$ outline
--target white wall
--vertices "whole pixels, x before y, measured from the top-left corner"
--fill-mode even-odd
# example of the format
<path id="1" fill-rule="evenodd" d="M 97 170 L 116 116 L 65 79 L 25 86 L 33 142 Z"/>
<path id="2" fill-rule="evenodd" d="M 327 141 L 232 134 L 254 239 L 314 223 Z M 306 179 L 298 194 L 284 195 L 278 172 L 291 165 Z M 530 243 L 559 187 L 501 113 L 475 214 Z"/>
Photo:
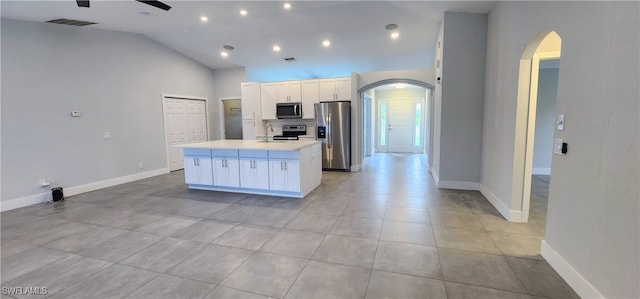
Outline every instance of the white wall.
<path id="1" fill-rule="evenodd" d="M 487 14 L 453 13 L 445 12 L 444 18 L 442 50 L 443 48 L 440 102 L 435 109 L 440 111 L 439 124 L 440 132 L 439 143 L 433 144 L 440 147 L 438 168 L 439 187 L 459 189 L 479 189 L 481 166 L 482 132 L 487 28 Z"/>
<path id="2" fill-rule="evenodd" d="M 533 174 L 539 174 L 548 175 L 550 174 L 553 145 L 553 135 L 555 128 L 556 100 L 557 92 L 558 68 L 547 68 L 539 70 L 536 112 L 535 138 L 534 143 L 533 170 Z"/>
<path id="3" fill-rule="evenodd" d="M 47 178 L 56 186 L 68 187 L 82 185 L 148 171 L 167 169 L 161 98 L 162 93 L 213 98 L 213 76 L 211 70 L 141 35 L 60 25 L 2 19 L 1 93 L 2 101 L 2 173 L 2 201 L 33 196 L 47 190 L 38 187 L 38 178 Z M 69 115 L 72 110 L 82 111 L 82 117 L 73 118 Z M 102 140 L 105 131 L 111 132 L 112 140 Z M 143 162 L 143 169 L 138 169 L 138 162 Z"/>
<path id="4" fill-rule="evenodd" d="M 211 119 L 216 121 L 211 121 L 211 123 L 215 123 L 216 128 L 220 127 L 219 122 L 222 117 L 222 112 L 220 111 L 219 98 L 234 98 L 241 99 L 241 83 L 246 81 L 246 73 L 244 68 L 233 68 L 229 69 L 213 70 L 213 83 L 214 95 L 212 103 L 214 103 L 215 111 L 211 111 L 209 114 Z M 210 138 L 217 140 L 222 138 L 221 134 L 221 128 L 214 130 L 213 125 L 210 125 Z"/>
<path id="5" fill-rule="evenodd" d="M 634 2 L 499 2 L 490 14 L 489 19 L 483 138 L 483 158 L 482 185 L 507 206 L 512 207 L 516 205 L 510 197 L 513 165 L 514 127 L 516 106 L 518 64 L 523 51 L 531 39 L 540 33 L 549 30 L 555 30 L 562 39 L 562 52 L 558 85 L 557 112 L 566 114 L 567 120 L 564 132 L 555 132 L 555 137 L 564 138 L 568 144 L 568 154 L 564 156 L 553 156 L 545 243 L 542 254 L 582 297 L 640 298 L 640 282 L 639 165 L 639 69 L 640 37 L 638 31 L 640 3 Z"/>

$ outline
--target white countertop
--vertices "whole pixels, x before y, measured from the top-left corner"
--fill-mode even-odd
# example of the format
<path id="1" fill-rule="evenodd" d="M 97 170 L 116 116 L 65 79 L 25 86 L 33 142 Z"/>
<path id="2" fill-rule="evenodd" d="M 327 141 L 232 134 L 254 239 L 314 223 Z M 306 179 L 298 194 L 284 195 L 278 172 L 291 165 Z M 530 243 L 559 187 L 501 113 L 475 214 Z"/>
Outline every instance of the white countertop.
<path id="1" fill-rule="evenodd" d="M 311 140 L 285 141 L 275 141 L 263 142 L 255 140 L 214 140 L 216 141 L 211 141 L 195 143 L 175 145 L 175 147 L 184 148 L 207 149 L 233 149 L 256 150 L 266 150 L 289 151 L 296 151 L 314 144 L 319 143 L 319 141 Z"/>

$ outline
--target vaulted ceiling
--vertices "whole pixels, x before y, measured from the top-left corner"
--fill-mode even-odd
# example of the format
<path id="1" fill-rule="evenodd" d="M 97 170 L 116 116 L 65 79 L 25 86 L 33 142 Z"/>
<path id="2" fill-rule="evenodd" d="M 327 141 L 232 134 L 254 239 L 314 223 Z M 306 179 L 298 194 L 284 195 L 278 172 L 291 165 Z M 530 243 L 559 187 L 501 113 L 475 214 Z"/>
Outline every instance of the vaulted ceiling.
<path id="1" fill-rule="evenodd" d="M 286 73 L 290 77 L 307 78 L 340 76 L 355 72 L 363 72 L 432 67 L 434 58 L 435 44 L 444 11 L 488 13 L 496 1 L 290 1 L 290 9 L 284 9 L 285 1 L 162 1 L 173 7 L 168 12 L 132 0 L 114 1 L 94 1 L 90 2 L 90 8 L 79 8 L 74 1 L 1 1 L 1 17 L 39 22 L 60 18 L 74 19 L 99 23 L 85 27 L 142 34 L 213 69 L 244 67 L 258 76 L 267 74 L 273 77 Z M 390 36 L 391 31 L 384 29 L 387 24 L 397 24 L 399 37 L 393 41 Z M 234 46 L 226 58 L 220 55 L 224 45 Z M 325 48 L 321 43 L 328 39 L 332 45 Z M 295 57 L 295 62 L 283 61 L 287 57 Z M 281 48 L 280 52 L 272 51 L 275 44 Z M 240 10 L 246 10 L 247 14 L 241 15 Z M 206 17 L 208 21 L 202 21 L 200 17 Z"/>

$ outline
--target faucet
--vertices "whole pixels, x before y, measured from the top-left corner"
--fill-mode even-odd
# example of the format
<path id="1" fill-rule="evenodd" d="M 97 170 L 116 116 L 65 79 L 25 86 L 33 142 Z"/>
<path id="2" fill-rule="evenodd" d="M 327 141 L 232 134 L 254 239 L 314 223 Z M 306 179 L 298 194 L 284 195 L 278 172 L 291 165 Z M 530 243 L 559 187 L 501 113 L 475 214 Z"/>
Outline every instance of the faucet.
<path id="1" fill-rule="evenodd" d="M 271 123 L 267 123 L 265 127 L 265 131 L 264 142 L 268 142 L 268 130 L 266 129 L 270 128 L 272 133 L 273 131 L 272 125 Z"/>

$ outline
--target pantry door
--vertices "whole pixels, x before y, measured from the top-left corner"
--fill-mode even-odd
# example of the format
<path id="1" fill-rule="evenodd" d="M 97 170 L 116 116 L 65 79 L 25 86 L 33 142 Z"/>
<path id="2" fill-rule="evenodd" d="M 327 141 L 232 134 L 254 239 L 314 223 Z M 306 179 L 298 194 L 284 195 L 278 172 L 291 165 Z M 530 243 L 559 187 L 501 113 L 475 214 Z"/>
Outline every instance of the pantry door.
<path id="1" fill-rule="evenodd" d="M 188 143 L 207 141 L 206 99 L 197 99 L 167 96 L 163 96 L 163 107 L 167 156 L 168 163 L 170 171 L 178 170 L 184 168 L 183 154 L 182 149 L 174 147 L 176 145 Z"/>

